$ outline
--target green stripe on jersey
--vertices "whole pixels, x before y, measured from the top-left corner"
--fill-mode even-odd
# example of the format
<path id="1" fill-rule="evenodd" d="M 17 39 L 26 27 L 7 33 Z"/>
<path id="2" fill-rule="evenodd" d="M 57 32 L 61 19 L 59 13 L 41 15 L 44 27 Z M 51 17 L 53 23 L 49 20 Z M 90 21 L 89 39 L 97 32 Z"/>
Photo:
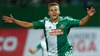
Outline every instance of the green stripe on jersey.
<path id="1" fill-rule="evenodd" d="M 51 56 L 61 56 L 61 54 L 65 54 L 66 52 L 70 51 L 70 47 L 71 45 L 68 41 L 67 37 L 71 27 L 74 27 L 79 25 L 80 20 L 73 19 L 72 17 L 67 16 L 65 17 L 59 17 L 59 19 L 57 23 L 52 22 L 49 18 L 46 17 L 44 20 L 41 20 L 37 22 L 33 22 L 34 28 L 40 28 L 44 29 L 44 32 L 46 39 L 48 51 L 48 54 L 49 52 Z"/>

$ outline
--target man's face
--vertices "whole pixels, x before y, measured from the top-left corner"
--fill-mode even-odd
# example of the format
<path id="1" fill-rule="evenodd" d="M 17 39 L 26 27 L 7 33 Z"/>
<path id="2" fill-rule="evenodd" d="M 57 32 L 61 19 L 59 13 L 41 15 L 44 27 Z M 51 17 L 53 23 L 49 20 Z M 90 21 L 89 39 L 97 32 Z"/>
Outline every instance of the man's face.
<path id="1" fill-rule="evenodd" d="M 50 6 L 49 8 L 49 12 L 48 13 L 51 19 L 53 20 L 58 19 L 59 13 L 60 15 L 59 7 L 57 6 Z"/>

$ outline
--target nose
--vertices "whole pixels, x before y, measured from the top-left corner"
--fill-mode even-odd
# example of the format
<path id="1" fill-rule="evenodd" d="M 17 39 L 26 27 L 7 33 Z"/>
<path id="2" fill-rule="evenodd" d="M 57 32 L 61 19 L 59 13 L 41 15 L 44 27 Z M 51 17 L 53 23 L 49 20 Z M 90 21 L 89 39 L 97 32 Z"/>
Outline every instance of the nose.
<path id="1" fill-rule="evenodd" d="M 56 11 L 53 11 L 53 13 L 56 13 Z"/>

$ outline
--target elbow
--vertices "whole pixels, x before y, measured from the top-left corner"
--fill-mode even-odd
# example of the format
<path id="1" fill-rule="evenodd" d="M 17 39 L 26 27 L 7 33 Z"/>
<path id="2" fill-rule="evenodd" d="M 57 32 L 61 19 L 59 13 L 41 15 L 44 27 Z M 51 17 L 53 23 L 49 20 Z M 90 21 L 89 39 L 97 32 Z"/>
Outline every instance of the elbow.
<path id="1" fill-rule="evenodd" d="M 26 23 L 24 27 L 27 28 L 32 28 L 34 26 L 30 23 Z"/>
<path id="2" fill-rule="evenodd" d="M 34 26 L 27 25 L 26 28 L 32 28 Z"/>
<path id="3" fill-rule="evenodd" d="M 85 23 L 81 20 L 79 24 L 81 26 L 85 25 Z"/>

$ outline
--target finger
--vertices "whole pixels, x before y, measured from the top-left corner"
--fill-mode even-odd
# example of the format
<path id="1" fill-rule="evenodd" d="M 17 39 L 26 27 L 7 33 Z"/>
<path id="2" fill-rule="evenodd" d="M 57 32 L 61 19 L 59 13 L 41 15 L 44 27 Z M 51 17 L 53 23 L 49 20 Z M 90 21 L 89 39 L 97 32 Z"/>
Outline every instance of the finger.
<path id="1" fill-rule="evenodd" d="M 12 14 L 10 14 L 10 17 L 13 18 Z"/>
<path id="2" fill-rule="evenodd" d="M 4 18 L 3 18 L 3 20 L 8 20 Z"/>
<path id="3" fill-rule="evenodd" d="M 93 5 L 91 8 L 94 9 Z"/>
<path id="4" fill-rule="evenodd" d="M 9 19 L 4 19 L 6 18 L 2 19 L 5 21 L 9 21 Z"/>
<path id="5" fill-rule="evenodd" d="M 2 17 L 4 20 L 6 16 L 2 16 Z"/>
<path id="6" fill-rule="evenodd" d="M 92 12 L 96 12 L 94 8 L 92 8 Z"/>
<path id="7" fill-rule="evenodd" d="M 12 23 L 12 21 L 10 21 L 7 20 L 3 22 L 7 22 Z"/>
<path id="8" fill-rule="evenodd" d="M 95 9 L 92 7 L 91 7 L 90 11 L 95 13 Z"/>
<path id="9" fill-rule="evenodd" d="M 93 5 L 90 10 L 94 10 Z"/>
<path id="10" fill-rule="evenodd" d="M 95 11 L 94 7 L 93 10 Z"/>
<path id="11" fill-rule="evenodd" d="M 95 9 L 92 10 L 95 11 Z"/>
<path id="12" fill-rule="evenodd" d="M 92 12 L 96 13 L 95 9 L 94 11 L 93 9 Z"/>
<path id="13" fill-rule="evenodd" d="M 2 16 L 3 20 L 8 20 L 10 18 L 7 16 Z"/>
<path id="14" fill-rule="evenodd" d="M 89 11 L 89 8 L 87 8 L 87 11 Z"/>

